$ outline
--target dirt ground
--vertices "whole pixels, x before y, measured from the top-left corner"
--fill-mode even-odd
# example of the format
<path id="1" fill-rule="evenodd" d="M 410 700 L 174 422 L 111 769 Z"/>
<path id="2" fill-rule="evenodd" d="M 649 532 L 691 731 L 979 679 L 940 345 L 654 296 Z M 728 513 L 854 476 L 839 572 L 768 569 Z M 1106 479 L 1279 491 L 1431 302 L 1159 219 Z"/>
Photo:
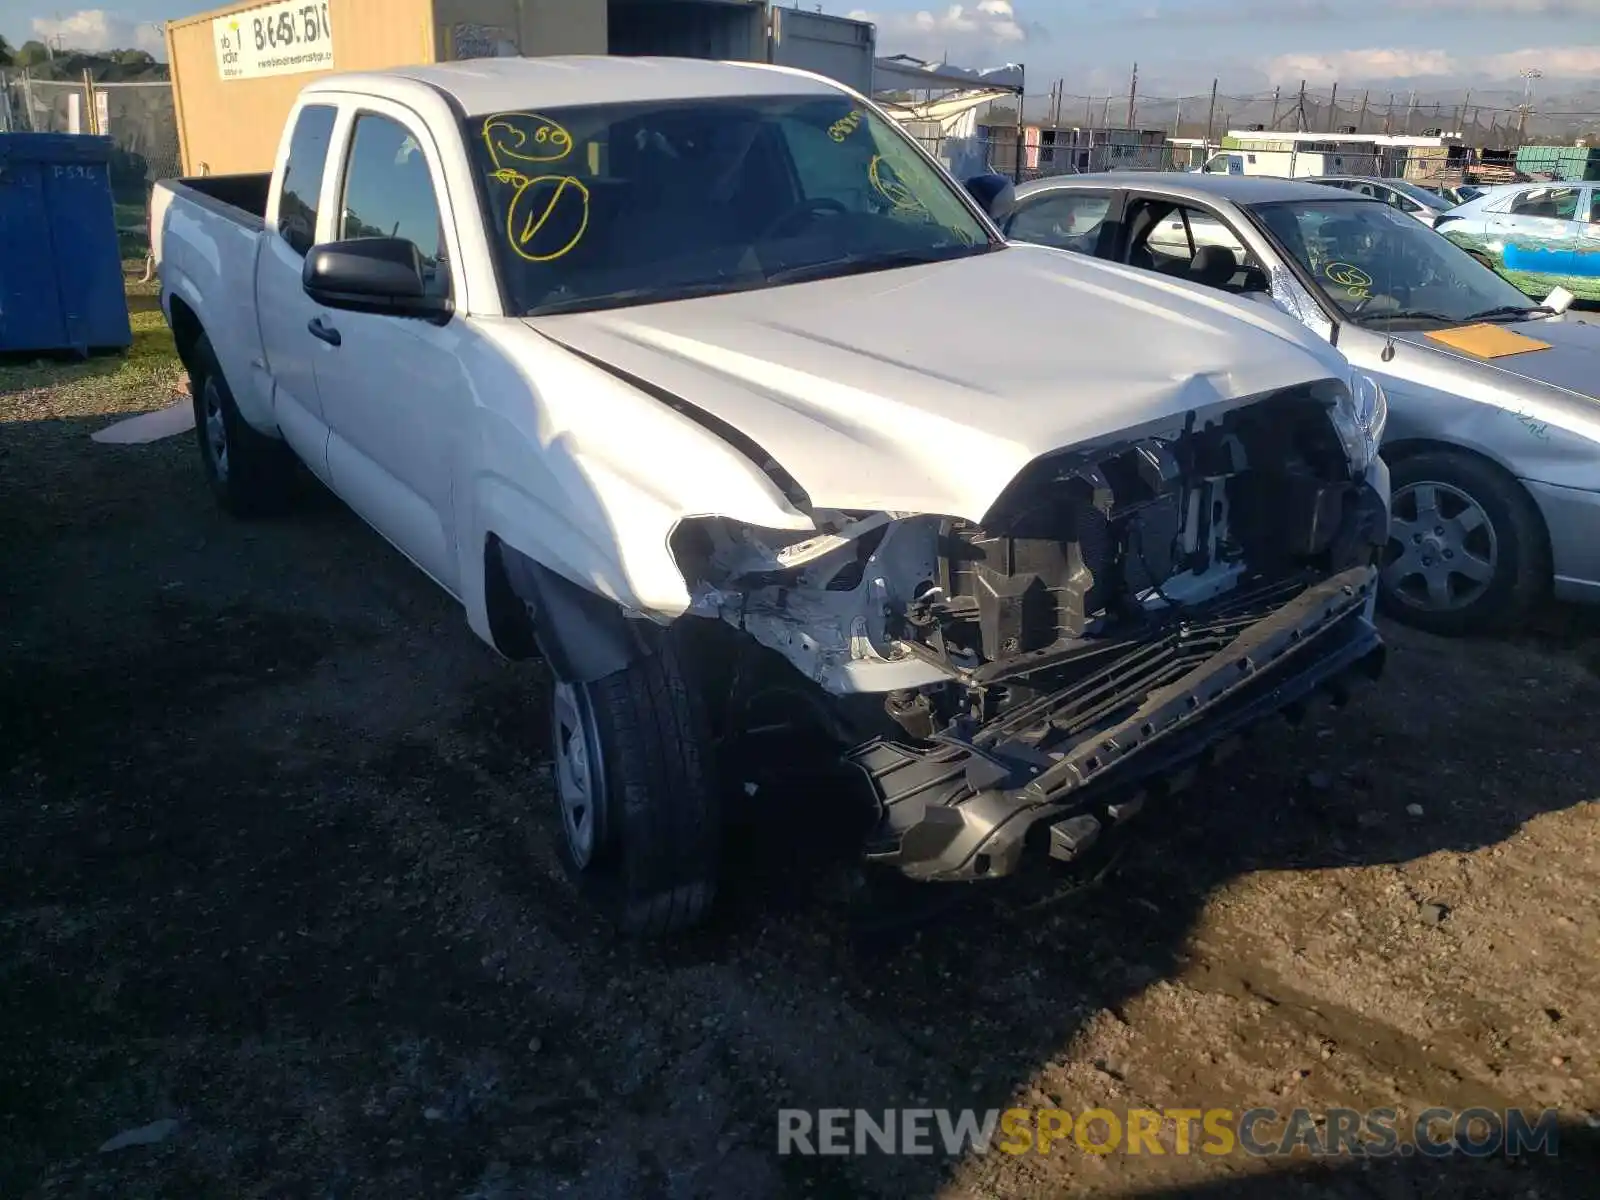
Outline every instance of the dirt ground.
<path id="1" fill-rule="evenodd" d="M 214 510 L 187 437 L 127 448 L 88 440 L 115 415 L 164 406 L 176 375 L 159 356 L 129 369 L 90 363 L 65 386 L 22 372 L 0 381 L 0 1196 L 512 1197 L 1103 1196 L 1593 1196 L 1600 1106 L 1600 754 L 1600 620 L 1560 609 L 1512 641 L 1448 643 L 1389 626 L 1389 675 L 1348 709 L 1270 731 L 1176 802 L 1147 813 L 1116 870 L 1093 888 L 1061 896 L 1001 884 L 890 937 L 862 935 L 852 869 L 787 843 L 813 797 L 796 797 L 736 854 L 724 910 L 711 929 L 667 948 L 615 943 L 570 894 L 554 855 L 540 670 L 498 662 L 433 586 L 335 503 L 314 497 L 291 519 L 240 526 Z M 1554 1158 L 1267 1162 L 1232 1156 L 1086 1154 L 1066 1143 L 1047 1156 L 805 1158 L 775 1154 L 779 1107 L 1065 1107 L 1557 1107 L 1563 1121 Z M 101 1153 L 107 1138 L 161 1120 L 157 1142 Z"/>

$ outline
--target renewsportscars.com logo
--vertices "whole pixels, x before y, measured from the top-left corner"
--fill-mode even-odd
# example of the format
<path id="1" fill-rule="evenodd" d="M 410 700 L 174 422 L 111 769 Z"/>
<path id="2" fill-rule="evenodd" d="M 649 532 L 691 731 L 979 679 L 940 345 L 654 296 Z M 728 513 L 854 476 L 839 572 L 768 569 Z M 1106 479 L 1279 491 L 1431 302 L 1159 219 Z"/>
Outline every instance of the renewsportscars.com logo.
<path id="1" fill-rule="evenodd" d="M 953 1110 L 947 1109 L 783 1109 L 778 1114 L 779 1155 L 929 1155 L 1069 1153 L 1281 1157 L 1296 1154 L 1353 1158 L 1556 1155 L 1558 1151 L 1558 1111 L 1548 1108 L 1531 1117 L 1525 1109 L 1428 1108 L 1407 1119 L 1393 1108 L 1308 1110 L 1259 1107 L 1238 1112 L 1227 1108 L 1092 1109 L 1077 1113 L 1062 1109 Z"/>

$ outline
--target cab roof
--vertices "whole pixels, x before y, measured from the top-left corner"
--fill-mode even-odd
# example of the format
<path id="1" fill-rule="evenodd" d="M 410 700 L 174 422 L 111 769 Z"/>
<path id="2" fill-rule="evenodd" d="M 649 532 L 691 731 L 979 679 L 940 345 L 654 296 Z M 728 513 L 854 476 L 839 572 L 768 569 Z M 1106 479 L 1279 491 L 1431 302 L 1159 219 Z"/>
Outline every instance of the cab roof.
<path id="1" fill-rule="evenodd" d="M 595 104 L 791 95 L 839 95 L 843 88 L 809 72 L 763 64 L 683 58 L 572 55 L 528 58 L 509 57 L 396 68 L 379 72 L 329 75 L 311 85 L 306 91 L 339 91 L 357 82 L 370 86 L 384 79 L 407 80 L 424 85 L 446 96 L 467 117 L 532 108 L 560 108 Z"/>

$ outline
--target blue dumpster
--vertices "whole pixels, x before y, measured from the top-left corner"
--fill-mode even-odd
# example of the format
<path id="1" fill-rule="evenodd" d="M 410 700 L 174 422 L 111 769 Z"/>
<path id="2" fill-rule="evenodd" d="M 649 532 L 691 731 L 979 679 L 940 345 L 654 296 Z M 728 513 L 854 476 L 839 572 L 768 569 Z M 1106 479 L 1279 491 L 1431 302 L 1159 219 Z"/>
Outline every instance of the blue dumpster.
<path id="1" fill-rule="evenodd" d="M 92 349 L 128 347 L 131 337 L 108 167 L 113 142 L 107 137 L 34 133 L 0 134 L 0 352 L 71 350 L 83 354 Z"/>

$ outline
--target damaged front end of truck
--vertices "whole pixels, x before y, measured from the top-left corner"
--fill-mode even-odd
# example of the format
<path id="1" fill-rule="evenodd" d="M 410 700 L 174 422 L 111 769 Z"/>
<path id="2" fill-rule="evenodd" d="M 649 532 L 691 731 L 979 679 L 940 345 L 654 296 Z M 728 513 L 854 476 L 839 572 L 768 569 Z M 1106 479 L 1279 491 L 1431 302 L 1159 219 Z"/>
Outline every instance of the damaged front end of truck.
<path id="1" fill-rule="evenodd" d="M 830 730 L 838 753 L 868 789 L 875 812 L 867 856 L 919 880 L 970 880 L 1007 875 L 1033 854 L 1069 862 L 1260 719 L 1301 707 L 1319 690 L 1341 699 L 1352 682 L 1381 672 L 1384 647 L 1371 619 L 1377 556 L 1388 535 L 1388 495 L 1375 451 L 1374 398 L 1325 379 L 1036 457 L 976 522 L 936 514 L 810 508 L 817 532 L 759 530 L 718 516 L 681 521 L 671 547 L 693 598 L 688 615 L 714 619 L 763 647 L 767 661 L 785 663 L 792 694 Z"/>

